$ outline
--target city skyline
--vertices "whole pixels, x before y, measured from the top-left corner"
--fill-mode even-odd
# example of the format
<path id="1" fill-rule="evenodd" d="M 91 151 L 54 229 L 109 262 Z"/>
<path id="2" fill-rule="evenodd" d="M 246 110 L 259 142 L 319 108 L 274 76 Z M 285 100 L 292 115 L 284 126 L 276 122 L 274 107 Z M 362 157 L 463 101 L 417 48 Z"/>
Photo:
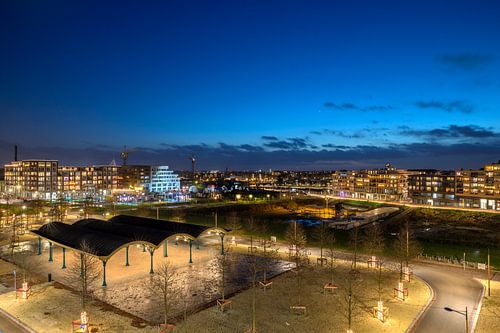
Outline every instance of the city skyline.
<path id="1" fill-rule="evenodd" d="M 36 4 L 28 8 L 18 3 L 1 3 L 0 18 L 4 27 L 0 32 L 0 40 L 10 51 L 0 54 L 0 109 L 3 117 L 0 135 L 0 161 L 2 165 L 13 160 L 13 145 L 19 145 L 19 159 L 56 159 L 67 165 L 108 164 L 114 159 L 120 165 L 120 152 L 124 145 L 136 150 L 130 156 L 130 163 L 168 165 L 177 170 L 190 170 L 190 155 L 197 157 L 197 169 L 271 169 L 320 170 L 374 168 L 389 162 L 401 168 L 476 169 L 487 163 L 496 162 L 500 156 L 499 41 L 498 4 L 492 1 L 440 3 L 425 1 L 409 5 L 396 2 L 350 4 L 291 2 L 274 1 L 265 3 L 250 2 L 202 2 L 162 3 L 153 7 L 111 2 L 100 4 L 97 12 L 91 2 L 79 4 Z"/>

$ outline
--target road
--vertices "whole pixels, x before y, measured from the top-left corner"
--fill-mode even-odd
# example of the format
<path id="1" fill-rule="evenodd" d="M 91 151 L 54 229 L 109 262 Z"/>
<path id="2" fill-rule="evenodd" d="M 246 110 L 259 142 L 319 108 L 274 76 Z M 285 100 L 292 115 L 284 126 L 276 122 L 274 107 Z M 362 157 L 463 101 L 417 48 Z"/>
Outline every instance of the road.
<path id="1" fill-rule="evenodd" d="M 449 312 L 443 309 L 449 307 L 458 311 L 465 311 L 465 307 L 468 306 L 469 318 L 469 332 L 471 332 L 482 292 L 482 285 L 477 281 L 473 279 L 472 272 L 465 272 L 459 268 L 430 264 L 416 264 L 414 267 L 414 274 L 427 282 L 434 291 L 434 301 L 421 317 L 411 332 L 416 333 L 444 332 L 447 333 L 463 333 L 465 330 L 465 316 L 455 312 Z"/>

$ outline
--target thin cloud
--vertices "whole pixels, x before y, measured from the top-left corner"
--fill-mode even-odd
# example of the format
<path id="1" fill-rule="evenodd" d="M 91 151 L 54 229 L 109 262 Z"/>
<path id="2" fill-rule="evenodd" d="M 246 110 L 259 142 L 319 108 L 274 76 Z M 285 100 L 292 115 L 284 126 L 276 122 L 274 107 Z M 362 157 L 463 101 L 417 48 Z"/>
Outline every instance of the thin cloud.
<path id="1" fill-rule="evenodd" d="M 372 112 L 383 112 L 392 110 L 394 107 L 387 105 L 378 105 L 360 106 L 356 104 L 352 103 L 342 103 L 324 102 L 323 107 L 327 109 L 331 109 L 343 111 L 349 111 Z"/>
<path id="2" fill-rule="evenodd" d="M 263 140 L 270 141 L 278 141 L 279 139 L 275 136 L 261 136 L 262 141 Z"/>
<path id="3" fill-rule="evenodd" d="M 400 133 L 401 135 L 417 137 L 438 138 L 473 138 L 477 139 L 496 138 L 500 138 L 500 133 L 495 131 L 490 128 L 485 128 L 480 126 L 472 125 L 461 126 L 457 125 L 449 125 L 448 127 L 425 130 L 417 129 L 413 129 L 406 126 L 400 127 Z"/>
<path id="4" fill-rule="evenodd" d="M 470 104 L 462 100 L 456 100 L 448 102 L 436 101 L 435 99 L 430 101 L 418 101 L 413 104 L 418 108 L 423 109 L 436 109 L 445 111 L 450 113 L 455 112 L 465 113 L 468 114 L 474 112 L 475 108 Z"/>
<path id="5" fill-rule="evenodd" d="M 326 129 L 323 131 L 327 134 L 332 135 L 338 137 L 351 139 L 355 139 L 364 138 L 365 136 L 365 134 L 364 133 L 360 131 L 352 133 L 348 133 L 343 131 L 337 130 L 332 130 Z"/>
<path id="6" fill-rule="evenodd" d="M 442 64 L 446 66 L 450 69 L 467 70 L 473 70 L 481 68 L 489 64 L 493 61 L 494 57 L 490 54 L 472 53 L 464 53 L 460 54 L 449 54 L 441 55 L 437 57 L 437 61 Z"/>

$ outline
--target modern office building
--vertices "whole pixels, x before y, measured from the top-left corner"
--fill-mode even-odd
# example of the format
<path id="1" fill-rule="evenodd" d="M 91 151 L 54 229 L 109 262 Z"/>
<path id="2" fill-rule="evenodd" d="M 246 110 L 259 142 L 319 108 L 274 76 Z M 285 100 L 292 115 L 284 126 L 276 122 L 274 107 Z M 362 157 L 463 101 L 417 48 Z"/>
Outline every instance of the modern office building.
<path id="1" fill-rule="evenodd" d="M 151 166 L 151 173 L 150 182 L 148 186 L 148 190 L 153 193 L 165 194 L 172 191 L 176 191 L 180 190 L 180 179 L 171 169 L 170 171 L 168 166 Z"/>

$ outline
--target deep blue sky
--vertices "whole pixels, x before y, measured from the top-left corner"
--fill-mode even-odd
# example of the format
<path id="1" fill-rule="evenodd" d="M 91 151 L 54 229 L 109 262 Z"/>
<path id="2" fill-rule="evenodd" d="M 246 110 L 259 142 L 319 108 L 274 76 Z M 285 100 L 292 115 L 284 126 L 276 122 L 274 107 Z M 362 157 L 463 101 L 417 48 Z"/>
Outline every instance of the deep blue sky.
<path id="1" fill-rule="evenodd" d="M 500 158 L 500 3 L 496 1 L 160 1 L 5 1 L 0 2 L 0 163 L 11 161 L 14 142 L 20 145 L 20 158 L 55 158 L 66 164 L 109 163 L 124 145 L 138 148 L 130 157 L 130 163 L 168 164 L 177 169 L 189 169 L 188 157 L 194 152 L 202 169 L 257 169 L 261 168 L 322 169 L 377 167 L 389 161 L 401 167 L 476 168 Z"/>

